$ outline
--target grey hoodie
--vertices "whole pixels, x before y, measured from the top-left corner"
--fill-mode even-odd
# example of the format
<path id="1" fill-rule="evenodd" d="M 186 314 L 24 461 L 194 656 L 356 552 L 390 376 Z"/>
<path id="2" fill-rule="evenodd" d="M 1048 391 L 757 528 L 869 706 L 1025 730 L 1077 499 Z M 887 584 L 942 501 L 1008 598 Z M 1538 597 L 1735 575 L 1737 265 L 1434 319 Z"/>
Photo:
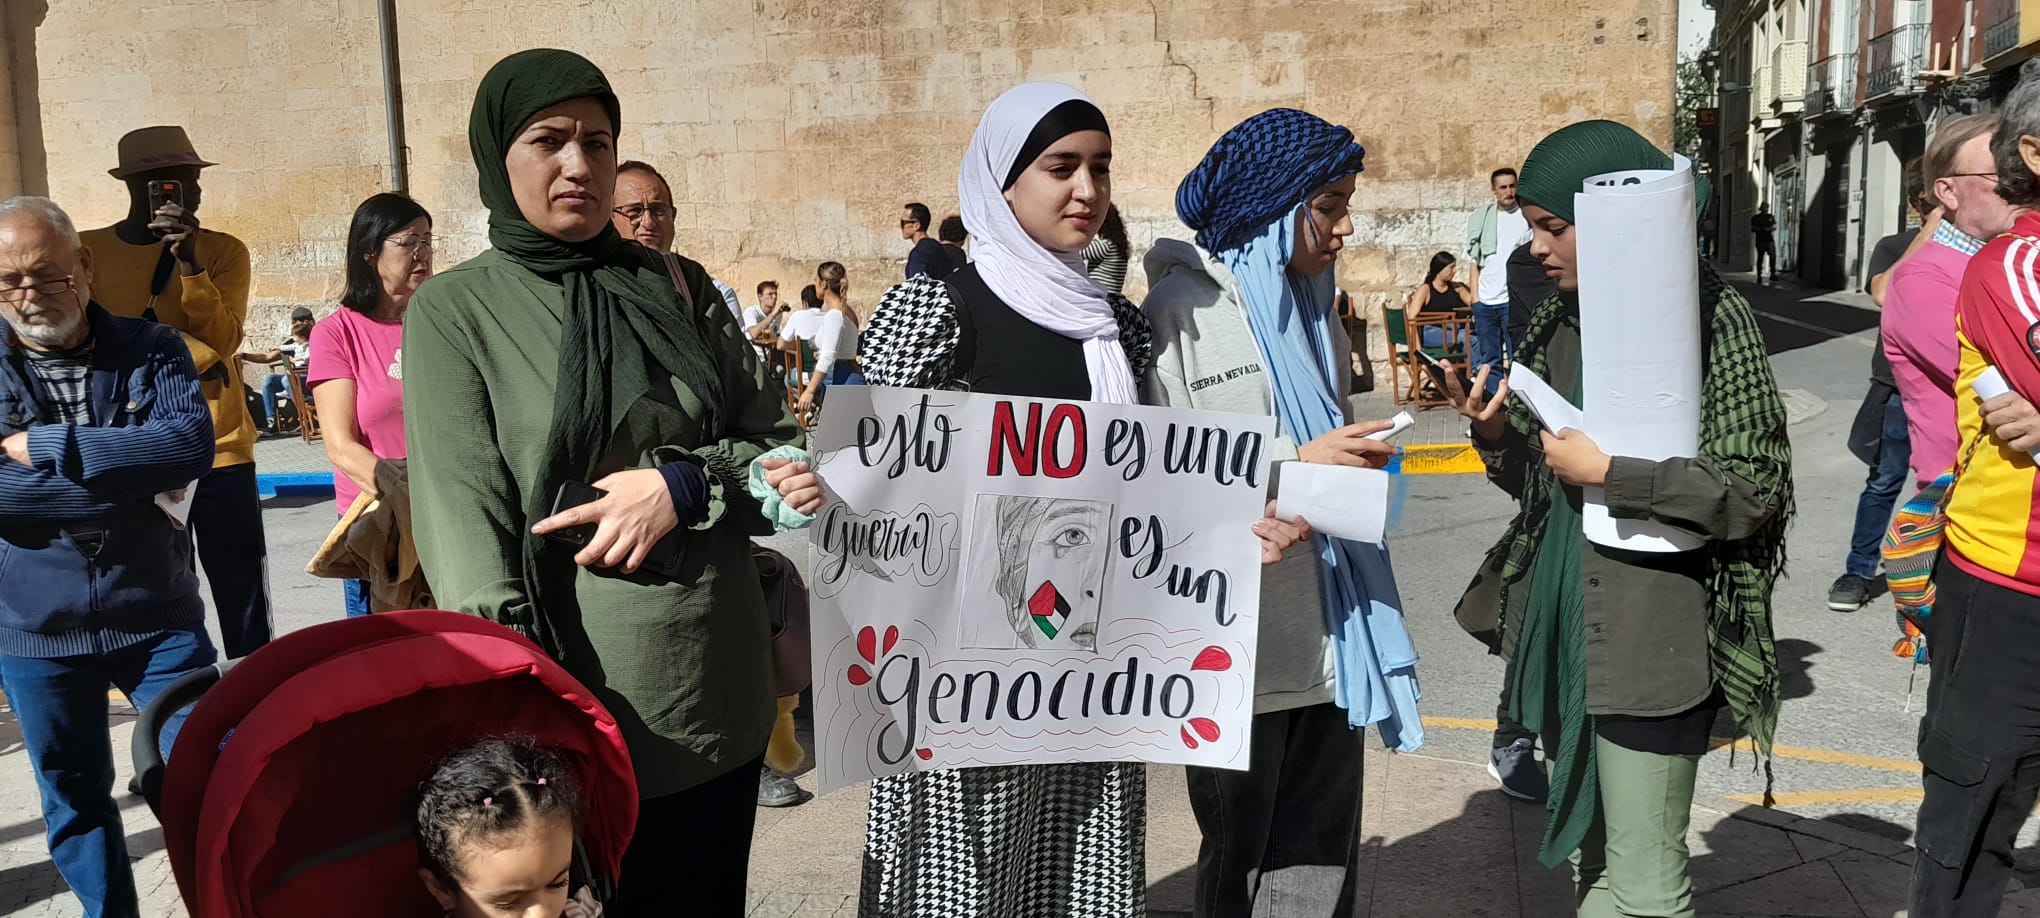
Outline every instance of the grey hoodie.
<path id="1" fill-rule="evenodd" d="M 1150 290 L 1142 308 L 1153 328 L 1154 366 L 1146 377 L 1142 398 L 1145 404 L 1269 416 L 1276 415 L 1272 387 L 1247 319 L 1239 284 L 1227 268 L 1198 247 L 1180 240 L 1160 239 L 1143 259 Z M 1319 588 L 1319 561 L 1314 543 L 1293 546 L 1279 563 L 1262 568 L 1256 685 L 1256 713 L 1266 713 L 1333 701 L 1333 664 Z M 1268 453 L 1276 463 L 1296 460 L 1297 444 L 1278 422 L 1278 434 Z M 1340 350 L 1351 346 L 1341 324 L 1333 324 L 1332 345 Z M 1350 387 L 1350 367 L 1341 363 L 1340 392 Z"/>

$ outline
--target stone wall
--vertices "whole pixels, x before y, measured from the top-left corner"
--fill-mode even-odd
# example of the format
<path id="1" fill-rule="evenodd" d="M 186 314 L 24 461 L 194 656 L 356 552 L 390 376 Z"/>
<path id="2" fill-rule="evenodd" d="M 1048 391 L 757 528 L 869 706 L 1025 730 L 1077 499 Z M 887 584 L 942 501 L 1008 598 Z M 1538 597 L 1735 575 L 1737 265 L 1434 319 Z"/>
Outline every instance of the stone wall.
<path id="1" fill-rule="evenodd" d="M 847 263 L 854 299 L 869 302 L 899 276 L 906 247 L 895 231 L 899 205 L 918 198 L 939 216 L 955 210 L 955 165 L 986 102 L 1027 78 L 1069 81 L 1095 96 L 1115 126 L 1115 193 L 1141 251 L 1157 235 L 1183 235 L 1173 218 L 1173 187 L 1223 129 L 1266 107 L 1296 106 L 1352 126 L 1370 153 L 1355 205 L 1358 229 L 1339 268 L 1343 284 L 1372 305 L 1418 280 L 1432 251 L 1462 247 L 1464 213 L 1486 199 L 1487 172 L 1517 162 L 1540 135 L 1577 118 L 1610 117 L 1667 140 L 1676 24 L 1672 0 L 1298 0 L 458 0 L 397 0 L 412 192 L 437 216 L 446 266 L 486 245 L 464 130 L 475 81 L 498 57 L 521 48 L 553 44 L 581 51 L 607 70 L 624 104 L 623 154 L 661 167 L 679 198 L 681 248 L 746 293 L 762 278 L 803 284 L 821 259 Z M 340 287 L 339 249 L 353 205 L 389 184 L 375 0 L 69 0 L 52 6 L 37 36 L 49 187 L 89 227 L 124 213 L 123 188 L 105 175 L 122 131 L 155 122 L 186 124 L 202 154 L 222 164 L 206 174 L 205 224 L 240 235 L 254 252 L 259 315 L 250 335 L 268 335 L 288 305 L 329 303 Z"/>

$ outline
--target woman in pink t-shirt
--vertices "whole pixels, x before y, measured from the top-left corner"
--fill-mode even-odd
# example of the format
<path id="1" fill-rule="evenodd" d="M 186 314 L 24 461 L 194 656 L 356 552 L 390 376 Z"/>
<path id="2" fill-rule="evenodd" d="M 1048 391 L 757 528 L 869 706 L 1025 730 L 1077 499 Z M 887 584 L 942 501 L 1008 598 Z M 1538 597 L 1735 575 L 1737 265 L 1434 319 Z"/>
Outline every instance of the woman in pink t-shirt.
<path id="1" fill-rule="evenodd" d="M 336 507 L 343 516 L 360 494 L 375 492 L 375 468 L 380 461 L 406 458 L 401 365 L 402 321 L 413 292 L 432 274 L 434 247 L 431 218 L 424 208 L 405 196 L 382 192 L 367 199 L 355 211 L 347 242 L 346 286 L 339 310 L 313 328 L 307 377 L 320 412 L 324 443 L 333 466 Z M 346 606 L 349 617 L 370 612 L 366 582 L 351 579 L 346 582 Z"/>

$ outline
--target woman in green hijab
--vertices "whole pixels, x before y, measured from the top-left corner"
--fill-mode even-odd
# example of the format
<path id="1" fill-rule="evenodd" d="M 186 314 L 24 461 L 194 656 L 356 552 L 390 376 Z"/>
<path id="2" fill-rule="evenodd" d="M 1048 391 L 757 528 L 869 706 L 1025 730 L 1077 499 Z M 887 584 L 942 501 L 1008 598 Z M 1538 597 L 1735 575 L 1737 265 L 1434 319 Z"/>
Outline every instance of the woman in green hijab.
<path id="1" fill-rule="evenodd" d="M 775 711 L 766 616 L 747 541 L 770 527 L 744 485 L 751 460 L 775 446 L 799 442 L 798 428 L 700 266 L 683 258 L 671 274 L 657 254 L 617 235 L 610 222 L 621 122 L 618 102 L 599 68 L 569 51 L 532 50 L 504 58 L 483 78 L 474 100 L 469 135 L 492 248 L 424 284 L 415 295 L 405 331 L 407 430 L 418 553 L 436 595 L 449 607 L 488 617 L 530 637 L 592 689 L 616 717 L 631 750 L 642 804 L 614 915 L 671 914 L 671 870 L 686 869 L 690 914 L 741 915 L 760 761 Z M 604 496 L 570 509 L 561 496 L 588 485 Z"/>
<path id="2" fill-rule="evenodd" d="M 1750 305 L 1703 262 L 1700 266 L 1701 341 L 1672 345 L 1698 347 L 1703 357 L 1699 456 L 1658 460 L 1606 455 L 1582 430 L 1545 430 L 1523 404 L 1506 402 L 1508 388 L 1485 397 L 1483 369 L 1469 398 L 1449 379 L 1454 404 L 1469 420 L 1492 481 L 1519 499 L 1521 509 L 1460 603 L 1458 619 L 1478 636 L 1500 632 L 1515 719 L 1542 736 L 1551 771 L 1550 818 L 1540 855 L 1547 866 L 1573 860 L 1580 916 L 1693 916 L 1686 836 L 1698 762 L 1707 749 L 1714 717 L 1725 705 L 1766 756 L 1774 737 L 1779 697 L 1770 605 L 1793 501 L 1785 412 Z M 1532 229 L 1532 246 L 1560 291 L 1536 308 L 1516 357 L 1578 405 L 1583 368 L 1575 197 L 1589 177 L 1620 171 L 1672 168 L 1672 159 L 1626 126 L 1590 120 L 1557 131 L 1534 147 L 1519 176 L 1519 195 Z M 1700 549 L 1650 554 L 1602 546 L 1585 539 L 1581 507 L 1584 487 L 1601 487 L 1612 518 L 1654 520 L 1702 538 Z M 1632 306 L 1651 309 L 1651 278 L 1637 277 Z"/>

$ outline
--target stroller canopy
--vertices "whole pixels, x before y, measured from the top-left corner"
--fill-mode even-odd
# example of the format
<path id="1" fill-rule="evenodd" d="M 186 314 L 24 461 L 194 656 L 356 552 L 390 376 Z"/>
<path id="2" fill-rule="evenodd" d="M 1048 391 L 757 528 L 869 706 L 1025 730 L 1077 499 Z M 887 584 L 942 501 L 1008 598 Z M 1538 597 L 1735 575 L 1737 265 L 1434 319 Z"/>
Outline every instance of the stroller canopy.
<path id="1" fill-rule="evenodd" d="M 503 627 L 471 615 L 413 610 L 335 621 L 285 635 L 231 668 L 196 704 L 170 752 L 158 808 L 169 858 L 186 906 L 195 918 L 382 916 L 436 918 L 442 913 L 418 879 L 419 858 L 412 831 L 416 790 L 440 757 L 468 742 L 492 737 L 521 736 L 558 752 L 580 780 L 584 801 L 580 843 L 597 875 L 615 879 L 636 817 L 637 797 L 633 770 L 616 722 L 588 690 L 527 640 Z"/>

